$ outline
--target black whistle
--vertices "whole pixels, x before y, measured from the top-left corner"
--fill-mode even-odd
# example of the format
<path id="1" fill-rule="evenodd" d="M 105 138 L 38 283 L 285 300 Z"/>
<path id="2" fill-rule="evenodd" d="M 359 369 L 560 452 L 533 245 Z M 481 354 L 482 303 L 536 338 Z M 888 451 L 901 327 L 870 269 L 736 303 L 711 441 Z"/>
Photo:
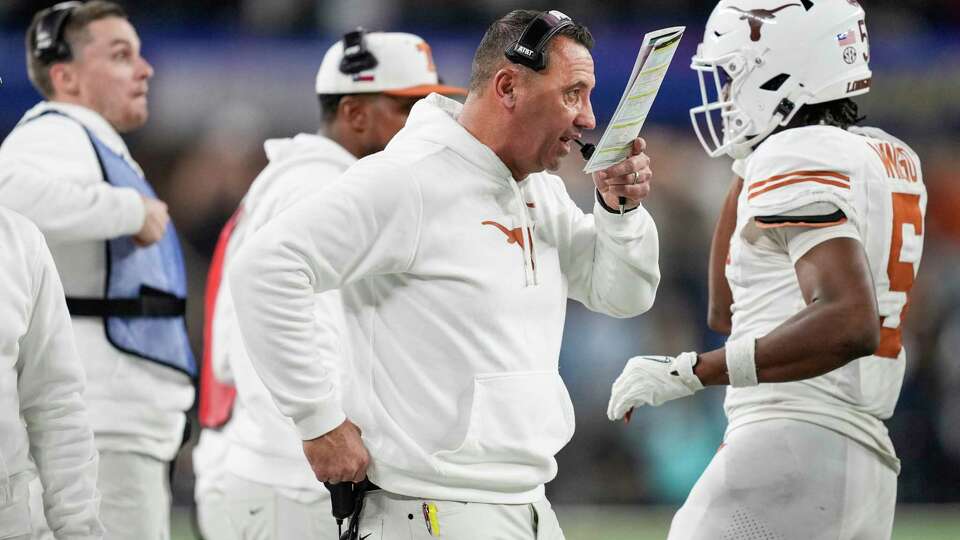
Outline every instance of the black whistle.
<path id="1" fill-rule="evenodd" d="M 332 514 L 339 526 L 343 520 L 351 516 L 354 510 L 355 506 L 354 484 L 350 482 L 342 482 L 334 484 L 323 482 L 330 493 L 331 499 Z"/>

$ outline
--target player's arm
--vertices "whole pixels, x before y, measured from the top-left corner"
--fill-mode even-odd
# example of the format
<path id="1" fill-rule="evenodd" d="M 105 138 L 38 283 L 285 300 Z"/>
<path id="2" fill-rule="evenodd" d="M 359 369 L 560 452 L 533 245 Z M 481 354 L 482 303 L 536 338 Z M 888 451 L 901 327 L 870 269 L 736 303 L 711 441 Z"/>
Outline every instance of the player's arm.
<path id="1" fill-rule="evenodd" d="M 755 359 L 758 382 L 780 382 L 800 380 L 818 376 L 836 369 L 857 358 L 873 354 L 879 343 L 879 318 L 870 269 L 861 242 L 850 238 L 835 238 L 813 247 L 795 263 L 795 271 L 807 306 L 765 336 L 756 340 Z M 694 371 L 704 385 L 729 384 L 725 348 L 700 354 Z"/>
<path id="2" fill-rule="evenodd" d="M 796 259 L 795 268 L 806 307 L 761 338 L 744 337 L 730 342 L 723 348 L 704 353 L 685 352 L 675 357 L 659 356 L 638 356 L 629 360 L 623 372 L 613 384 L 607 417 L 614 420 L 627 416 L 631 409 L 640 405 L 656 406 L 673 399 L 688 396 L 708 385 L 752 386 L 761 383 L 793 381 L 815 377 L 834 370 L 857 358 L 873 354 L 879 342 L 879 319 L 869 267 L 860 241 L 852 237 L 839 235 L 815 245 Z"/>
<path id="3" fill-rule="evenodd" d="M 728 258 L 730 242 L 736 227 L 737 215 L 737 203 L 743 184 L 743 179 L 736 175 L 733 181 L 720 213 L 711 244 L 708 274 L 708 326 L 718 333 L 729 334 L 732 327 L 732 319 L 731 307 L 733 302 L 731 289 L 725 275 L 726 262 Z"/>

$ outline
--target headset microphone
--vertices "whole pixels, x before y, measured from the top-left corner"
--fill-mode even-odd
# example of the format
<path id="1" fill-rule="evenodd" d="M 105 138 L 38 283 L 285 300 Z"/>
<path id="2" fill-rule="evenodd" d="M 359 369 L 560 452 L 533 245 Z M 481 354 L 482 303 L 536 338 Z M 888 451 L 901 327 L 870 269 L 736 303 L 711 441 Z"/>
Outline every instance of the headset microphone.
<path id="1" fill-rule="evenodd" d="M 589 161 L 593 154 L 596 148 L 595 144 L 588 143 L 584 143 L 578 139 L 573 139 L 580 147 L 580 152 L 583 157 L 586 161 Z"/>

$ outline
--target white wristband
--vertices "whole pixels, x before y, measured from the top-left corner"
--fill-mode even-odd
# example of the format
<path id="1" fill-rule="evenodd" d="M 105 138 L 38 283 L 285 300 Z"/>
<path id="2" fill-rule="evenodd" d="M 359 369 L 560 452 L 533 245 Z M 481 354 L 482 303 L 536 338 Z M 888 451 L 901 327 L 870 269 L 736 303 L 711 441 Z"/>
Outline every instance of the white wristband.
<path id="1" fill-rule="evenodd" d="M 730 385 L 734 387 L 745 387 L 758 385 L 757 371 L 755 361 L 755 354 L 756 340 L 752 337 L 739 338 L 741 339 L 727 341 L 725 348 L 725 353 L 728 376 Z"/>

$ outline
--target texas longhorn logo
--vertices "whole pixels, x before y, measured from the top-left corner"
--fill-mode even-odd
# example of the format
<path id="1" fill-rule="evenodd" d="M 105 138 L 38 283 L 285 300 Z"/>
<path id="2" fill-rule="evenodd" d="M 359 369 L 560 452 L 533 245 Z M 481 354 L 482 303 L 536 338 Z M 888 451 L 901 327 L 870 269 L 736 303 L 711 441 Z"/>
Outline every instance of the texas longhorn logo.
<path id="1" fill-rule="evenodd" d="M 523 249 L 525 241 L 523 232 L 521 228 L 508 229 L 508 228 L 494 221 L 487 220 L 480 223 L 483 225 L 490 225 L 495 227 L 505 235 L 506 235 L 508 244 L 517 243 L 520 248 Z"/>
<path id="2" fill-rule="evenodd" d="M 761 40 L 761 29 L 764 23 L 770 22 L 775 23 L 776 13 L 789 7 L 804 7 L 798 3 L 787 4 L 771 9 L 759 9 L 745 10 L 732 6 L 727 7 L 727 9 L 741 14 L 739 20 L 747 20 L 751 31 L 750 39 L 755 42 Z"/>

